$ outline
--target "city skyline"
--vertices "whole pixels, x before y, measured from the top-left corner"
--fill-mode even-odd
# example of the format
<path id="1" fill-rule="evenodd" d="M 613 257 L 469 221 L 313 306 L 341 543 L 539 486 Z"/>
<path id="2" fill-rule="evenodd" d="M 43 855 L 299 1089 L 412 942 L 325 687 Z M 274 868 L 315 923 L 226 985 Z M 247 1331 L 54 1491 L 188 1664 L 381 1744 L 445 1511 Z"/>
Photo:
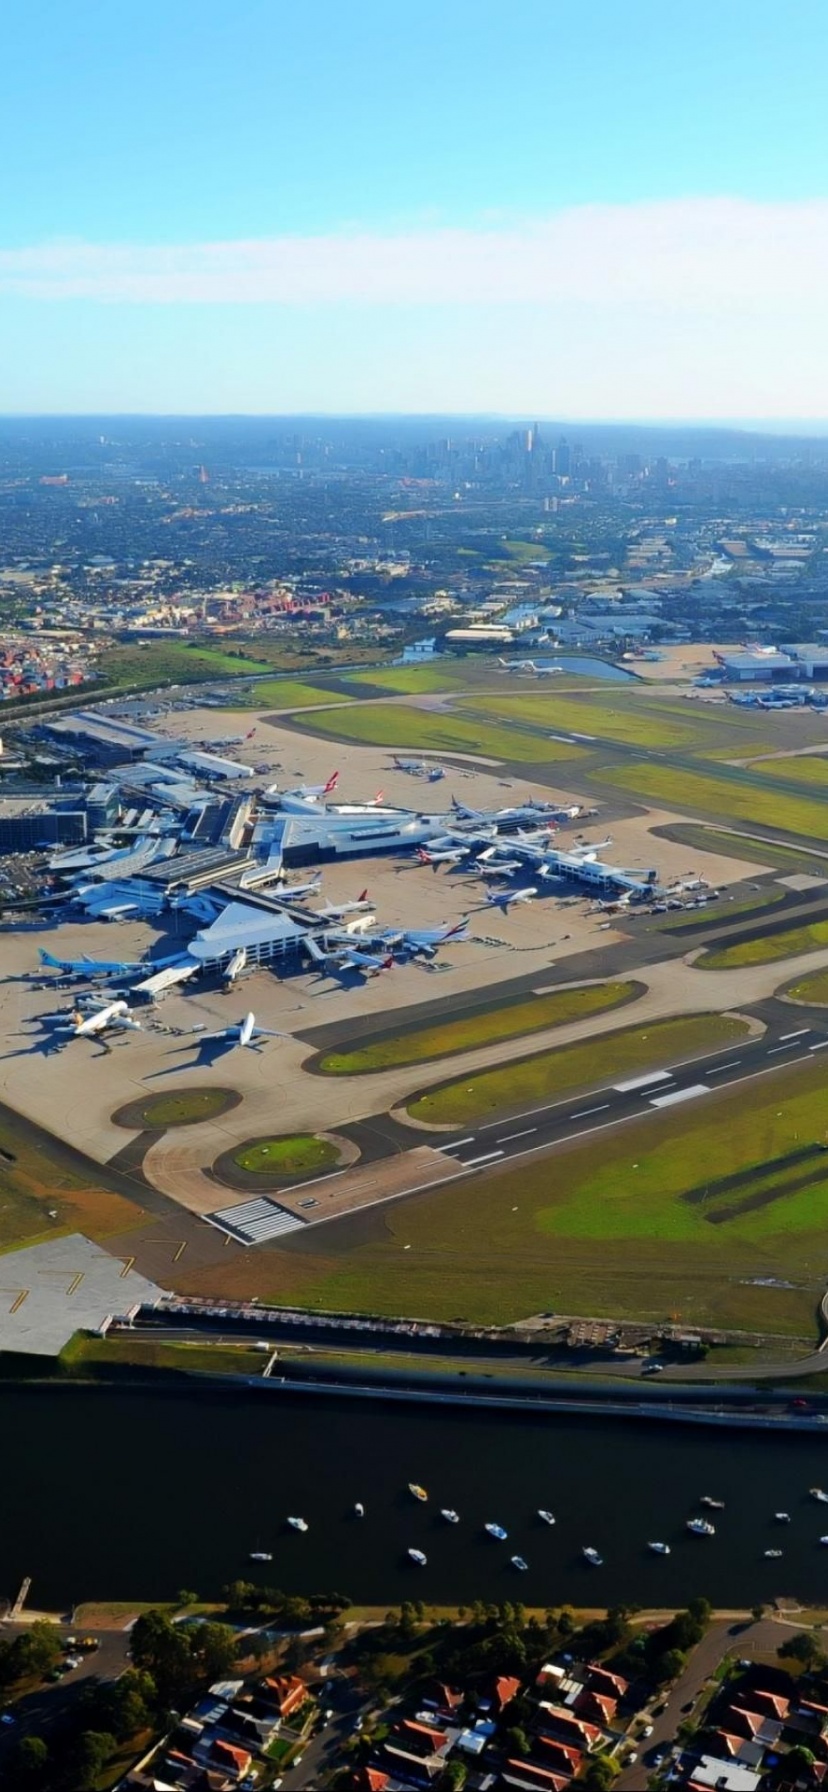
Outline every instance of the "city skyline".
<path id="1" fill-rule="evenodd" d="M 33 18 L 14 0 L 4 34 L 18 74 L 0 128 L 9 181 L 0 236 L 0 399 L 3 413 L 364 414 L 419 413 L 819 425 L 828 415 L 828 378 L 821 360 L 821 297 L 828 265 L 828 162 L 819 79 L 828 32 L 820 7 L 798 0 L 783 21 L 768 4 L 697 7 L 691 21 L 668 20 L 647 0 L 631 22 L 606 0 L 593 7 L 587 40 L 580 17 L 527 0 L 513 12 L 461 0 L 447 19 L 427 0 L 414 33 L 365 0 L 347 24 L 330 3 L 303 19 L 257 0 L 166 9 L 129 0 L 115 14 L 88 0 L 74 22 L 51 0 Z"/>

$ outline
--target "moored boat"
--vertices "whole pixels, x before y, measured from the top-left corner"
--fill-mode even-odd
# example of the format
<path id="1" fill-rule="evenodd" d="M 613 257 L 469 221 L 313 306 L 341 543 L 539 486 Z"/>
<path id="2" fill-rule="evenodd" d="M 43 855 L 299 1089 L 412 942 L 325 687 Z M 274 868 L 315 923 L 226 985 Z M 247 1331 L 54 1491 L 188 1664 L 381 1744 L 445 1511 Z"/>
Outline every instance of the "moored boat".
<path id="1" fill-rule="evenodd" d="M 780 1558 L 782 1557 L 783 1553 L 781 1549 L 768 1549 L 763 1552 L 765 1558 L 769 1559 Z"/>
<path id="2" fill-rule="evenodd" d="M 538 1509 L 537 1516 L 546 1524 L 550 1526 L 554 1525 L 556 1521 L 554 1515 L 551 1511 L 544 1509 Z"/>
<path id="3" fill-rule="evenodd" d="M 715 1535 L 715 1527 L 706 1520 L 698 1518 L 694 1518 L 687 1521 L 687 1530 L 692 1534 L 698 1536 L 711 1536 Z"/>
<path id="4" fill-rule="evenodd" d="M 264 1563 L 271 1562 L 273 1558 L 270 1552 L 257 1550 L 249 1552 L 249 1560 L 255 1562 L 260 1562 Z"/>
<path id="5" fill-rule="evenodd" d="M 647 1546 L 650 1551 L 660 1555 L 669 1555 L 671 1552 L 670 1545 L 662 1541 L 650 1541 Z"/>
<path id="6" fill-rule="evenodd" d="M 309 1528 L 307 1521 L 302 1516 L 288 1516 L 287 1521 L 288 1526 L 297 1531 L 303 1533 L 307 1532 Z"/>
<path id="7" fill-rule="evenodd" d="M 588 1563 L 596 1567 L 603 1565 L 603 1558 L 597 1550 L 591 1546 L 584 1546 L 581 1553 Z"/>
<path id="8" fill-rule="evenodd" d="M 506 1540 L 508 1534 L 505 1528 L 494 1522 L 490 1521 L 485 1523 L 484 1528 L 488 1534 L 497 1540 Z"/>
<path id="9" fill-rule="evenodd" d="M 357 1501 L 354 1506 L 353 1511 L 355 1517 L 360 1519 L 364 1517 L 365 1513 L 364 1503 Z"/>
<path id="10" fill-rule="evenodd" d="M 828 1503 L 828 1494 L 822 1489 L 818 1487 L 812 1487 L 809 1491 L 812 1498 L 821 1503 Z"/>
<path id="11" fill-rule="evenodd" d="M 528 1563 L 521 1555 L 513 1555 L 510 1559 L 512 1566 L 517 1570 L 523 1572 L 528 1571 Z"/>
<path id="12" fill-rule="evenodd" d="M 773 1515 L 776 1522 L 786 1524 L 791 1522 L 790 1515 L 789 1513 L 782 1511 L 778 1511 Z"/>
<path id="13" fill-rule="evenodd" d="M 706 1494 L 700 1498 L 699 1504 L 711 1509 L 718 1510 L 725 1510 L 725 1502 Z"/>
<path id="14" fill-rule="evenodd" d="M 454 1509 L 446 1508 L 440 1508 L 441 1517 L 448 1523 L 455 1524 L 459 1523 L 459 1514 Z"/>
<path id="15" fill-rule="evenodd" d="M 413 1483 L 408 1483 L 408 1490 L 415 1499 L 421 1502 L 427 1501 L 428 1497 L 428 1493 L 421 1485 Z"/>
<path id="16" fill-rule="evenodd" d="M 427 1558 L 424 1552 L 415 1548 L 409 1548 L 407 1553 L 412 1562 L 419 1566 L 425 1566 L 427 1563 Z"/>

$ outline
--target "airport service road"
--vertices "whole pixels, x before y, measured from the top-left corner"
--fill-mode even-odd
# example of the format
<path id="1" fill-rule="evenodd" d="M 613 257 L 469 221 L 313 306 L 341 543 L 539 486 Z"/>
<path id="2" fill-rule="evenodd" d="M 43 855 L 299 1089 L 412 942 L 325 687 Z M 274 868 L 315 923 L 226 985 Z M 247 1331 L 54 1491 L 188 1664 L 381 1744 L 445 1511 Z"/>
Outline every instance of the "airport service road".
<path id="1" fill-rule="evenodd" d="M 797 1024 L 793 1009 L 786 1029 L 775 1029 L 757 1040 L 749 1040 L 683 1064 L 674 1070 L 667 1067 L 591 1091 L 588 1095 L 531 1108 L 506 1120 L 487 1122 L 450 1140 L 430 1141 L 438 1150 L 468 1171 L 491 1169 L 556 1145 L 596 1135 L 626 1121 L 706 1099 L 717 1089 L 742 1083 L 791 1063 L 809 1061 L 828 1048 L 828 1028 Z"/>

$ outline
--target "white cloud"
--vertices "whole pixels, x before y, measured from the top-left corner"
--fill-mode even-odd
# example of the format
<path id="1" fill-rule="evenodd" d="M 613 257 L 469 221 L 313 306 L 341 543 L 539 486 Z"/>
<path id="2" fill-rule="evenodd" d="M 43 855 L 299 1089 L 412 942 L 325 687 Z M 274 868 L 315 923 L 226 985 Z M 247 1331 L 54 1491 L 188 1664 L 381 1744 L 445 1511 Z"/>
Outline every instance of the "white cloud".
<path id="1" fill-rule="evenodd" d="M 812 321 L 823 309 L 828 277 L 828 200 L 765 204 L 727 198 L 568 208 L 545 217 L 480 228 L 433 228 L 385 234 L 345 230 L 327 235 L 172 245 L 124 245 L 61 241 L 0 251 L 0 292 L 40 300 L 88 299 L 108 303 L 428 306 L 432 305 L 647 306 L 681 315 L 749 312 Z"/>

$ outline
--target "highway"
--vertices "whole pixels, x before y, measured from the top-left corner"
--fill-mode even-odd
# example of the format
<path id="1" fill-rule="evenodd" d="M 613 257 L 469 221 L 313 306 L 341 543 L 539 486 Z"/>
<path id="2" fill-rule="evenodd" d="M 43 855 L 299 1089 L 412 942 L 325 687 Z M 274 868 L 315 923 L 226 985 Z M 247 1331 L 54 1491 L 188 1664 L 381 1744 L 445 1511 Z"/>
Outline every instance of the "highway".
<path id="1" fill-rule="evenodd" d="M 431 1138 L 437 1149 L 468 1171 L 486 1170 L 565 1143 L 595 1135 L 633 1119 L 701 1099 L 719 1089 L 739 1084 L 792 1063 L 806 1062 L 828 1047 L 828 1021 L 821 1025 L 788 1025 L 784 1031 L 774 1028 L 761 1037 L 687 1061 L 673 1069 L 667 1067 L 596 1089 L 571 1099 L 549 1103 L 510 1117 L 489 1122 L 449 1140 Z"/>

